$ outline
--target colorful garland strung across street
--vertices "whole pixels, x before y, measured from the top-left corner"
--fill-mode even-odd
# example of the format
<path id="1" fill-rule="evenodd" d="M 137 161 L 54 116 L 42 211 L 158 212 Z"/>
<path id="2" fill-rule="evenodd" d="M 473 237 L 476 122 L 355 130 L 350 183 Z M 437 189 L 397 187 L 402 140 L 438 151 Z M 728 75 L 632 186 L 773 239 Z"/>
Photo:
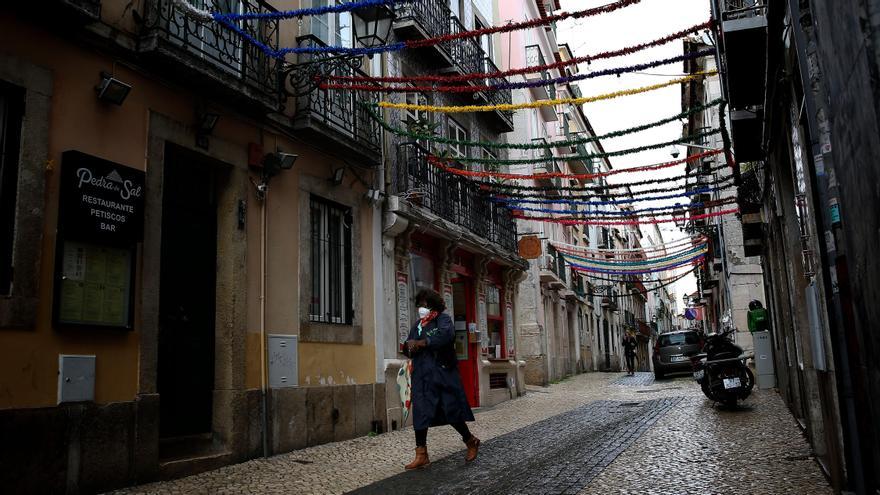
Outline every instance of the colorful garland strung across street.
<path id="1" fill-rule="evenodd" d="M 601 206 L 627 204 L 646 201 L 655 201 L 669 199 L 682 198 L 719 191 L 719 188 L 709 187 L 702 187 L 685 191 L 680 193 L 664 195 L 642 197 L 642 196 L 637 197 L 633 196 L 622 199 L 595 201 L 587 201 L 573 200 L 564 198 L 552 199 L 534 199 L 512 198 L 495 196 L 490 199 L 494 202 L 507 204 L 511 209 L 523 209 L 517 205 L 530 204 L 561 204 L 573 206 Z M 671 206 L 664 206 L 659 209 L 674 208 Z"/>
<path id="2" fill-rule="evenodd" d="M 611 255 L 632 256 L 627 253 L 643 253 L 669 250 L 683 246 L 694 245 L 705 242 L 708 238 L 702 234 L 697 236 L 684 238 L 646 247 L 609 249 L 591 248 L 584 246 L 554 241 L 550 241 L 554 248 L 559 251 L 566 251 L 575 253 L 588 254 L 592 256 L 599 255 L 606 256 Z"/>
<path id="3" fill-rule="evenodd" d="M 654 40 L 636 45 L 600 53 L 542 65 L 500 71 L 454 75 L 427 75 L 404 77 L 387 76 L 383 77 L 361 76 L 327 75 L 327 79 L 351 82 L 392 83 L 427 82 L 439 84 L 446 84 L 456 82 L 465 82 L 480 79 L 490 79 L 562 69 L 566 67 L 583 63 L 591 63 L 592 61 L 633 54 L 646 49 L 666 44 L 676 40 L 681 39 L 706 29 L 711 29 L 714 25 L 714 21 L 708 21 Z"/>
<path id="4" fill-rule="evenodd" d="M 596 218 L 631 217 L 652 216 L 666 214 L 680 214 L 687 210 L 693 210 L 711 207 L 719 205 L 715 202 L 702 202 L 692 203 L 685 205 L 678 204 L 632 210 L 621 210 L 583 211 L 576 209 L 566 209 L 560 210 L 548 208 L 540 208 L 519 206 L 519 202 L 515 203 L 507 204 L 507 207 L 512 210 L 556 214 L 574 215 L 584 218 Z M 648 199 L 643 199 L 635 201 L 645 201 Z"/>
<path id="5" fill-rule="evenodd" d="M 517 192 L 494 190 L 490 187 L 484 188 L 492 191 L 493 197 L 514 200 L 530 200 L 534 199 L 547 200 L 547 203 L 558 204 L 575 203 L 586 199 L 611 195 L 604 192 L 586 194 L 582 195 L 568 194 L 564 197 L 559 196 L 558 189 L 554 187 L 555 193 L 547 193 L 525 194 Z M 632 198 L 634 202 L 646 201 L 645 195 L 657 193 L 669 193 L 681 189 L 683 193 L 687 191 L 687 185 L 680 186 L 649 189 L 634 191 L 629 191 L 613 194 L 622 195 L 627 198 Z M 733 177 L 731 176 L 725 178 L 701 185 L 704 187 L 713 187 L 717 191 L 725 191 L 736 187 Z M 570 188 L 566 187 L 564 191 L 568 192 Z M 542 203 L 532 202 L 535 204 L 544 204 Z M 527 201 L 516 201 L 524 203 Z M 484 184 L 484 182 L 479 182 L 479 184 Z"/>
<path id="6" fill-rule="evenodd" d="M 374 83 L 357 84 L 353 83 L 334 83 L 320 82 L 317 87 L 327 90 L 344 90 L 386 93 L 417 92 L 427 93 L 431 92 L 454 93 L 472 93 L 533 88 L 559 84 L 565 84 L 610 75 L 620 75 L 644 70 L 702 57 L 714 55 L 717 51 L 712 48 L 650 62 L 624 67 L 607 69 L 595 72 L 568 75 L 554 78 L 520 82 L 511 82 L 507 81 L 490 85 L 450 85 L 415 86 L 407 84 L 392 86 L 379 86 Z"/>
<path id="7" fill-rule="evenodd" d="M 676 262 L 682 258 L 708 251 L 708 245 L 702 244 L 667 255 L 656 257 L 649 259 L 631 261 L 627 260 L 605 260 L 593 258 L 586 258 L 562 252 L 563 257 L 567 259 L 573 259 L 585 266 L 602 267 L 639 267 L 648 266 L 655 267 L 665 263 Z"/>
<path id="8" fill-rule="evenodd" d="M 596 273 L 612 275 L 636 275 L 661 272 L 671 270 L 678 267 L 690 264 L 702 259 L 707 255 L 704 252 L 695 256 L 662 266 L 653 268 L 619 269 L 613 269 L 597 268 L 586 266 L 576 263 L 570 261 L 566 261 L 572 269 L 582 272 Z"/>
<path id="9" fill-rule="evenodd" d="M 455 159 L 456 162 L 465 163 L 475 163 L 491 165 L 514 165 L 544 163 L 559 161 L 571 161 L 590 160 L 596 158 L 606 158 L 623 156 L 640 153 L 646 151 L 661 149 L 695 140 L 712 136 L 721 133 L 720 128 L 707 131 L 682 137 L 674 140 L 631 148 L 610 152 L 579 154 L 575 154 L 556 156 L 542 156 L 534 158 L 516 159 L 479 158 L 465 157 L 459 157 Z M 719 148 L 719 152 L 724 151 Z"/>
<path id="10" fill-rule="evenodd" d="M 641 0 L 619 0 L 613 3 L 590 9 L 568 13 L 567 12 L 526 21 L 444 35 L 421 40 L 410 40 L 373 47 L 313 46 L 274 49 L 245 32 L 235 21 L 248 19 L 245 17 L 233 18 L 232 15 L 245 16 L 267 15 L 277 19 L 287 19 L 303 16 L 295 13 L 306 10 L 261 14 L 212 14 L 214 20 L 237 34 L 271 58 L 281 59 L 290 54 L 324 54 L 360 56 L 434 46 L 459 39 L 476 38 L 486 35 L 529 29 L 536 27 L 549 25 L 562 20 L 585 18 L 612 12 L 641 2 Z M 381 1 L 362 0 L 343 4 L 351 10 L 364 6 L 381 4 Z"/>
<path id="11" fill-rule="evenodd" d="M 611 132 L 602 135 L 556 141 L 548 143 L 542 142 L 516 143 L 501 143 L 494 141 L 477 141 L 450 139 L 440 136 L 416 133 L 399 127 L 392 126 L 387 122 L 368 104 L 362 104 L 367 113 L 387 131 L 399 136 L 408 138 L 418 141 L 426 141 L 449 145 L 479 147 L 493 149 L 518 149 L 522 150 L 541 149 L 547 149 L 558 147 L 582 145 L 623 136 L 640 132 L 665 125 L 715 107 L 725 101 L 720 98 L 708 103 L 693 107 L 676 115 L 653 122 L 629 128 Z"/>
<path id="12" fill-rule="evenodd" d="M 518 174 L 489 171 L 472 171 L 455 168 L 444 164 L 440 158 L 433 155 L 427 156 L 427 161 L 441 170 L 460 176 L 519 180 L 528 179 L 546 179 L 550 178 L 575 179 L 592 179 L 625 173 L 635 172 L 654 171 L 699 160 L 720 154 L 724 150 L 710 150 L 696 155 L 692 155 L 682 159 L 673 161 L 641 166 L 631 167 L 623 169 L 615 169 L 604 172 L 600 172 L 584 174 L 576 174 L 557 172 L 536 173 L 528 174 Z"/>
<path id="13" fill-rule="evenodd" d="M 640 94 L 719 74 L 714 69 L 713 71 L 697 72 L 691 75 L 652 85 L 593 96 L 576 98 L 564 98 L 549 100 L 542 100 L 513 104 L 468 105 L 460 106 L 443 106 L 402 103 L 396 103 L 384 101 L 375 104 L 382 108 L 389 108 L 405 110 L 416 112 L 445 113 L 463 113 L 501 111 L 512 111 L 521 109 L 538 108 L 566 104 L 579 105 L 599 101 Z"/>
<path id="14" fill-rule="evenodd" d="M 735 214 L 739 212 L 738 208 L 731 209 L 697 215 L 692 215 L 687 218 L 681 217 L 674 217 L 666 219 L 651 218 L 651 219 L 628 221 L 595 220 L 565 219 L 550 217 L 526 216 L 513 211 L 513 218 L 531 221 L 536 221 L 548 223 L 555 223 L 563 225 L 581 225 L 604 226 L 627 225 L 656 224 L 680 222 L 684 222 L 718 217 L 730 214 Z"/>
<path id="15" fill-rule="evenodd" d="M 364 8 L 378 6 L 385 6 L 392 7 L 396 4 L 403 3 L 412 3 L 419 0 L 359 0 L 340 3 L 331 3 L 325 6 L 283 11 L 265 12 L 223 13 L 212 13 L 213 19 L 222 19 L 231 21 L 250 20 L 278 20 L 298 18 L 328 14 L 329 13 L 337 13 L 348 12 Z"/>
<path id="16" fill-rule="evenodd" d="M 658 290 L 673 284 L 690 274 L 690 270 L 664 281 L 658 286 L 643 290 L 637 290 L 624 294 L 617 294 L 589 293 L 586 295 L 590 296 L 614 299 L 626 297 L 633 297 L 635 293 L 644 295 Z M 610 280 L 596 277 L 584 272 L 578 272 L 587 277 L 601 280 L 612 281 Z M 695 265 L 697 263 L 691 263 Z"/>

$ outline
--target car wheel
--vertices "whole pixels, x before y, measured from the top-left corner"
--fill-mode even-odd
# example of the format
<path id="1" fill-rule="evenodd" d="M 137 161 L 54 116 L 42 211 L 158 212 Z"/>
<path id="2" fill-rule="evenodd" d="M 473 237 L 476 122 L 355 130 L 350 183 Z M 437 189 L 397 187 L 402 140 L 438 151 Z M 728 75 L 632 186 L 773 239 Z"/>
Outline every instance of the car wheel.
<path id="1" fill-rule="evenodd" d="M 664 377 L 664 373 L 663 373 L 659 371 L 655 371 L 654 375 L 657 380 L 661 379 Z"/>

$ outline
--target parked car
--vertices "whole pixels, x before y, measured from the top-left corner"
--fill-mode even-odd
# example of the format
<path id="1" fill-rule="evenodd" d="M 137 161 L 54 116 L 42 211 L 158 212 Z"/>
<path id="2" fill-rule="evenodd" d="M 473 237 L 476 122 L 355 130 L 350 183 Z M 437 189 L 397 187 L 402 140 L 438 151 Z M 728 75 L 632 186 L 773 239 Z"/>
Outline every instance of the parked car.
<path id="1" fill-rule="evenodd" d="M 685 372 L 689 373 L 693 370 L 690 357 L 700 352 L 702 346 L 700 335 L 694 330 L 684 330 L 660 334 L 655 343 L 653 357 L 652 356 L 655 377 L 659 379 L 670 373 Z"/>

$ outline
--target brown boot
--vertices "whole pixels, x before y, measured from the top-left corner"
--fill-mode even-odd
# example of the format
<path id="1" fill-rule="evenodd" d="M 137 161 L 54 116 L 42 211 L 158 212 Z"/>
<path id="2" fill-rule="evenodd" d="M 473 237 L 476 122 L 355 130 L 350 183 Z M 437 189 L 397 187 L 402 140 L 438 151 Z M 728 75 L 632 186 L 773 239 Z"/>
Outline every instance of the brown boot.
<path id="1" fill-rule="evenodd" d="M 470 462 L 476 459 L 480 445 L 481 443 L 479 439 L 472 435 L 469 440 L 465 442 L 467 447 L 466 458 L 466 462 Z"/>
<path id="2" fill-rule="evenodd" d="M 406 470 L 418 469 L 426 467 L 430 465 L 430 461 L 428 456 L 427 447 L 416 447 L 416 456 L 414 460 L 409 464 L 405 466 Z"/>

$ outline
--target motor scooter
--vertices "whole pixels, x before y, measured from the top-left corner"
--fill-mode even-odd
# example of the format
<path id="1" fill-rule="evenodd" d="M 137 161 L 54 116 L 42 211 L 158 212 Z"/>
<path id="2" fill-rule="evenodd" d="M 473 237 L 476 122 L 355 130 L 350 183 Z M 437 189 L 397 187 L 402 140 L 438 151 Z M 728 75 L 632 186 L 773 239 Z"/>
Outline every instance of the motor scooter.
<path id="1" fill-rule="evenodd" d="M 750 357 L 743 354 L 743 350 L 728 338 L 734 333 L 734 327 L 723 332 L 706 337 L 702 352 L 691 357 L 694 373 L 694 378 L 700 385 L 703 392 L 707 398 L 731 407 L 735 406 L 738 400 L 744 400 L 749 396 L 754 386 L 755 379 L 753 374 L 746 364 L 746 360 Z"/>

